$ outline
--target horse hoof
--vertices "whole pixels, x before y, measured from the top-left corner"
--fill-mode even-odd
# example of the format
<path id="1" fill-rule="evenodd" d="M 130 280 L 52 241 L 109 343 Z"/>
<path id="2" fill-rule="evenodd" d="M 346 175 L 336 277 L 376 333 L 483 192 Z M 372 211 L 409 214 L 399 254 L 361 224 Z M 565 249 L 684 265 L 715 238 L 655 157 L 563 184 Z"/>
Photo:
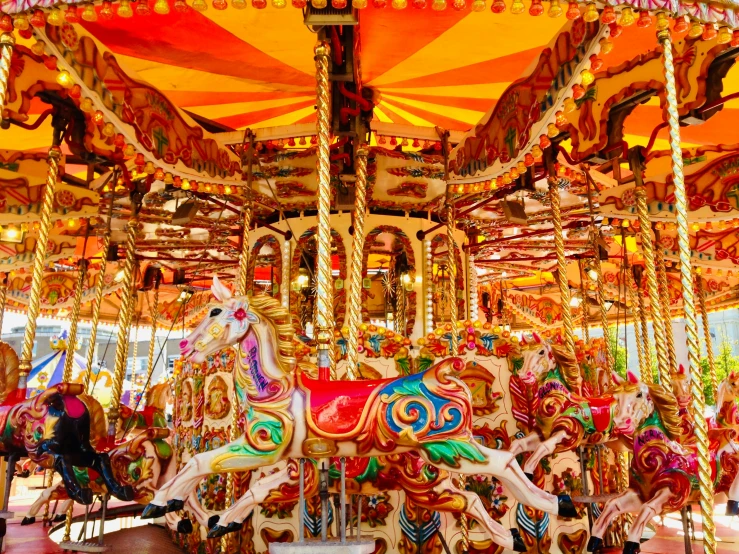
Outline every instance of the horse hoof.
<path id="1" fill-rule="evenodd" d="M 118 493 L 113 495 L 120 500 L 125 501 L 130 501 L 134 500 L 135 492 L 132 486 L 128 485 L 120 487 L 117 491 Z"/>
<path id="2" fill-rule="evenodd" d="M 228 526 L 216 525 L 210 529 L 207 535 L 207 538 L 212 539 L 221 537 L 229 533 Z"/>
<path id="3" fill-rule="evenodd" d="M 29 525 L 34 524 L 36 520 L 35 517 L 31 517 L 25 516 L 27 517 L 24 517 L 21 523 L 21 526 L 25 526 Z"/>
<path id="4" fill-rule="evenodd" d="M 533 482 L 534 480 L 534 474 L 532 473 L 524 472 L 525 476 L 531 481 Z"/>
<path id="5" fill-rule="evenodd" d="M 184 534 L 191 534 L 193 531 L 193 527 L 192 522 L 188 519 L 181 519 L 177 524 L 177 533 Z"/>
<path id="6" fill-rule="evenodd" d="M 208 529 L 212 529 L 217 525 L 220 518 L 220 516 L 218 515 L 214 515 L 210 517 L 209 518 L 207 524 L 208 525 Z"/>
<path id="7" fill-rule="evenodd" d="M 518 528 L 511 528 L 510 531 L 513 538 L 513 550 L 516 552 L 526 552 L 528 549 L 522 537 Z"/>
<path id="8" fill-rule="evenodd" d="M 65 521 L 66 519 L 66 514 L 62 513 L 63 514 L 58 514 L 54 517 L 52 521 L 55 523 Z"/>
<path id="9" fill-rule="evenodd" d="M 184 509 L 185 504 L 183 500 L 176 499 L 172 499 L 167 502 L 166 511 L 171 512 L 180 511 Z"/>
<path id="10" fill-rule="evenodd" d="M 558 495 L 558 516 L 566 518 L 577 518 L 578 516 L 577 511 L 569 495 Z"/>
<path id="11" fill-rule="evenodd" d="M 142 510 L 141 519 L 154 519 L 162 517 L 167 513 L 167 506 L 161 506 L 151 503 Z"/>
<path id="12" fill-rule="evenodd" d="M 730 516 L 739 515 L 739 501 L 732 500 L 728 500 L 726 507 L 726 511 L 725 515 Z"/>
<path id="13" fill-rule="evenodd" d="M 640 550 L 640 543 L 632 541 L 627 541 L 624 543 L 623 554 L 637 554 Z"/>
<path id="14" fill-rule="evenodd" d="M 229 533 L 233 532 L 238 531 L 243 527 L 243 522 L 237 522 L 235 521 L 227 525 L 227 532 Z"/>
<path id="15" fill-rule="evenodd" d="M 601 548 L 602 544 L 602 539 L 598 537 L 592 536 L 589 539 L 587 546 L 587 552 L 595 552 Z"/>

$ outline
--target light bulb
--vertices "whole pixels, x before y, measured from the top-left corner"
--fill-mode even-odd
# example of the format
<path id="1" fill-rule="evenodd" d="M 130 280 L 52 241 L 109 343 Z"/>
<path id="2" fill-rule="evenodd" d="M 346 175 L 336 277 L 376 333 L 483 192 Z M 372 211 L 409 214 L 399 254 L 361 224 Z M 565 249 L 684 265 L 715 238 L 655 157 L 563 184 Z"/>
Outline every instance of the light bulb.
<path id="1" fill-rule="evenodd" d="M 560 4 L 560 0 L 550 0 L 550 6 L 548 12 L 548 16 L 553 18 L 560 17 L 563 12 L 562 8 Z"/>
<path id="2" fill-rule="evenodd" d="M 65 70 L 61 70 L 57 75 L 56 80 L 59 85 L 67 89 L 71 88 L 74 84 L 74 81 L 70 73 Z"/>
<path id="3" fill-rule="evenodd" d="M 97 21 L 98 16 L 97 15 L 94 4 L 89 4 L 84 7 L 81 17 L 84 20 L 88 22 L 93 22 Z"/>
<path id="4" fill-rule="evenodd" d="M 515 15 L 517 15 L 521 14 L 525 12 L 525 6 L 522 0 L 513 0 L 512 4 L 511 5 L 511 13 Z"/>
<path id="5" fill-rule="evenodd" d="M 586 9 L 585 13 L 583 17 L 584 21 L 589 22 L 593 22 L 598 20 L 599 16 L 596 5 L 593 1 L 592 3 L 588 3 Z"/>
<path id="6" fill-rule="evenodd" d="M 120 0 L 117 11 L 117 16 L 124 18 L 129 18 L 133 16 L 133 10 L 130 4 L 130 0 Z"/>
<path id="7" fill-rule="evenodd" d="M 153 8 L 154 12 L 160 15 L 165 15 L 169 13 L 170 9 L 169 4 L 167 0 L 156 0 Z"/>
<path id="8" fill-rule="evenodd" d="M 633 9 L 627 6 L 622 9 L 621 13 L 621 17 L 619 21 L 620 26 L 625 27 L 633 25 L 636 21 L 633 13 Z"/>

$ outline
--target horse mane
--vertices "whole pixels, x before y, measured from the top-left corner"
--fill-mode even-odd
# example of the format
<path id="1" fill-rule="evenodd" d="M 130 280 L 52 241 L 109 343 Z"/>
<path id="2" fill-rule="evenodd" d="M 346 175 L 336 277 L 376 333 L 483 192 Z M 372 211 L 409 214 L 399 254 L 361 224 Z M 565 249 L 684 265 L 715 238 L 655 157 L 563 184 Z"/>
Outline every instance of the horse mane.
<path id="1" fill-rule="evenodd" d="M 165 409 L 165 404 L 166 394 L 170 385 L 167 383 L 160 383 L 150 387 L 146 393 L 145 401 L 147 407 L 155 407 L 159 409 Z"/>
<path id="2" fill-rule="evenodd" d="M 94 447 L 102 440 L 107 439 L 108 429 L 107 419 L 103 408 L 99 401 L 92 396 L 85 394 L 80 394 L 79 398 L 87 408 L 90 418 L 90 444 Z"/>
<path id="3" fill-rule="evenodd" d="M 574 354 L 568 351 L 565 347 L 552 345 L 551 348 L 554 358 L 560 369 L 563 378 L 566 384 L 571 391 L 579 391 L 580 367 Z"/>
<path id="4" fill-rule="evenodd" d="M 19 359 L 17 354 L 14 350 L 11 345 L 3 341 L 0 341 L 0 403 L 5 401 L 8 395 L 17 388 L 19 377 Z"/>
<path id="5" fill-rule="evenodd" d="M 679 407 L 676 399 L 673 393 L 660 384 L 646 384 L 651 399 L 666 431 L 668 437 L 679 442 L 682 437 L 682 421 L 679 414 Z M 625 382 L 617 385 L 608 391 L 610 394 L 622 392 L 630 393 L 639 390 L 640 383 Z"/>
<path id="6" fill-rule="evenodd" d="M 723 405 L 724 401 L 724 397 L 726 396 L 726 390 L 728 386 L 728 377 L 727 379 L 722 380 L 718 387 L 716 396 L 715 401 L 716 410 L 719 411 Z"/>
<path id="7" fill-rule="evenodd" d="M 267 320 L 271 325 L 276 342 L 276 357 L 281 370 L 286 374 L 292 373 L 296 366 L 295 349 L 293 341 L 295 332 L 292 323 L 291 314 L 281 305 L 280 301 L 267 295 L 260 294 L 252 296 L 249 300 L 249 309 L 261 318 Z"/>

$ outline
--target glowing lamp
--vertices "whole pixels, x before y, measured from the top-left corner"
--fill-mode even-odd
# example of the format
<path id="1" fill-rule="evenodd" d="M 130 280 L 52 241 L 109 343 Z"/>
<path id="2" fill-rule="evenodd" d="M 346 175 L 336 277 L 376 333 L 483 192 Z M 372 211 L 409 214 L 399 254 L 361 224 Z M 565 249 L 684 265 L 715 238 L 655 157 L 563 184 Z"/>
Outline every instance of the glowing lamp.
<path id="1" fill-rule="evenodd" d="M 130 0 L 120 0 L 117 11 L 117 16 L 124 18 L 129 18 L 133 16 L 133 10 L 130 4 Z"/>
<path id="2" fill-rule="evenodd" d="M 169 4 L 167 0 L 156 0 L 153 8 L 154 12 L 160 15 L 165 15 L 169 13 L 170 9 Z"/>
<path id="3" fill-rule="evenodd" d="M 647 11 L 641 11 L 637 23 L 637 27 L 642 28 L 649 28 L 652 24 L 652 18 Z"/>
<path id="4" fill-rule="evenodd" d="M 140 16 L 147 16 L 151 14 L 151 11 L 148 4 L 148 0 L 138 0 L 136 3 L 136 14 Z"/>
<path id="5" fill-rule="evenodd" d="M 539 140 L 539 146 L 541 150 L 548 148 L 551 146 L 551 141 L 547 135 L 540 135 Z M 533 153 L 533 149 L 532 147 L 532 151 Z"/>
<path id="6" fill-rule="evenodd" d="M 627 27 L 633 25 L 636 21 L 633 11 L 631 7 L 626 6 L 622 9 L 620 18 L 619 23 L 622 27 Z"/>
<path id="7" fill-rule="evenodd" d="M 13 32 L 13 22 L 11 17 L 7 13 L 0 18 L 0 32 Z"/>
<path id="8" fill-rule="evenodd" d="M 583 69 L 580 74 L 582 86 L 588 86 L 593 83 L 594 79 L 594 75 L 587 69 Z"/>
<path id="9" fill-rule="evenodd" d="M 569 20 L 575 20 L 579 18 L 581 14 L 578 4 L 575 2 L 568 2 L 568 8 L 566 14 L 566 18 Z"/>
<path id="10" fill-rule="evenodd" d="M 40 28 L 45 26 L 46 20 L 43 11 L 39 9 L 34 10 L 33 14 L 30 19 L 30 23 L 33 27 Z"/>
<path id="11" fill-rule="evenodd" d="M 57 75 L 56 80 L 59 85 L 65 88 L 70 88 L 74 85 L 74 81 L 70 73 L 65 70 L 61 70 Z"/>
<path id="12" fill-rule="evenodd" d="M 544 10 L 541 0 L 533 0 L 529 9 L 529 14 L 532 16 L 539 16 L 543 14 Z"/>
<path id="13" fill-rule="evenodd" d="M 691 38 L 696 38 L 700 37 L 703 33 L 703 28 L 699 21 L 692 21 L 688 35 Z"/>
<path id="14" fill-rule="evenodd" d="M 494 13 L 499 14 L 505 12 L 506 8 L 506 5 L 504 0 L 493 0 L 493 2 L 491 6 L 491 11 Z"/>
<path id="15" fill-rule="evenodd" d="M 471 5 L 471 11 L 476 12 L 480 12 L 484 11 L 486 7 L 486 3 L 485 0 L 473 0 L 472 4 Z"/>
<path id="16" fill-rule="evenodd" d="M 519 174 L 520 175 L 517 167 L 514 167 L 509 171 L 511 180 L 515 180 L 519 178 Z"/>
<path id="17" fill-rule="evenodd" d="M 527 168 L 535 164 L 535 157 L 533 153 L 533 147 L 532 149 L 532 153 L 527 153 L 524 157 L 524 164 Z M 534 148 L 539 148 L 535 146 Z"/>
<path id="18" fill-rule="evenodd" d="M 29 27 L 29 20 L 25 14 L 19 14 L 14 17 L 13 24 L 14 28 L 20 31 L 26 31 Z"/>
<path id="19" fill-rule="evenodd" d="M 208 9 L 208 5 L 206 1 L 204 0 L 193 0 L 191 7 L 196 11 L 200 12 L 204 12 Z"/>
<path id="20" fill-rule="evenodd" d="M 731 42 L 732 38 L 732 34 L 728 27 L 722 25 L 718 32 L 718 37 L 717 44 L 726 44 Z"/>
<path id="21" fill-rule="evenodd" d="M 600 16 L 599 16 L 597 8 L 595 2 L 587 3 L 585 14 L 583 15 L 583 19 L 587 22 L 594 22 L 598 20 Z"/>
<path id="22" fill-rule="evenodd" d="M 603 61 L 596 54 L 592 54 L 589 59 L 590 63 L 590 67 L 591 71 L 595 72 L 599 71 L 602 67 L 603 65 Z"/>
<path id="23" fill-rule="evenodd" d="M 550 0 L 550 6 L 548 12 L 548 16 L 552 18 L 560 17 L 563 13 L 563 10 L 560 4 L 560 0 Z"/>
<path id="24" fill-rule="evenodd" d="M 558 128 L 560 128 L 564 127 L 568 124 L 568 120 L 567 119 L 562 111 L 558 111 L 555 115 L 556 120 L 555 123 Z"/>
<path id="25" fill-rule="evenodd" d="M 519 174 L 525 173 L 527 170 L 527 166 L 524 161 L 519 161 L 517 164 L 517 170 Z"/>
<path id="26" fill-rule="evenodd" d="M 372 0 L 373 7 L 377 9 L 382 9 L 386 7 L 387 5 L 387 0 Z"/>
<path id="27" fill-rule="evenodd" d="M 604 55 L 608 55 L 613 49 L 613 42 L 611 41 L 607 38 L 602 38 L 599 42 L 601 50 L 601 54 Z"/>
<path id="28" fill-rule="evenodd" d="M 97 21 L 98 17 L 94 4 L 87 4 L 84 8 L 81 15 L 82 19 L 88 22 L 93 22 Z"/>
<path id="29" fill-rule="evenodd" d="M 102 135 L 107 137 L 111 137 L 115 136 L 115 128 L 113 124 L 114 123 L 109 122 L 104 125 L 102 130 L 101 133 Z"/>
<path id="30" fill-rule="evenodd" d="M 460 11 L 466 9 L 467 5 L 466 4 L 466 0 L 453 0 L 453 4 L 452 5 L 453 9 Z"/>
<path id="31" fill-rule="evenodd" d="M 185 0 L 175 0 L 173 5 L 174 9 L 177 13 L 185 13 L 189 10 L 189 6 L 187 4 Z M 245 0 L 232 0 L 232 6 L 236 7 L 233 2 L 239 2 L 243 3 L 243 7 L 246 7 Z"/>
<path id="32" fill-rule="evenodd" d="M 610 36 L 613 38 L 616 38 L 621 35 L 623 31 L 623 27 L 619 24 L 617 23 L 613 23 L 609 25 Z"/>
<path id="33" fill-rule="evenodd" d="M 96 110 L 92 116 L 92 119 L 95 124 L 99 126 L 103 124 L 104 122 L 104 115 L 101 110 Z"/>
<path id="34" fill-rule="evenodd" d="M 407 0 L 392 0 L 392 7 L 395 9 L 405 9 L 407 6 Z M 346 0 L 338 0 L 339 4 L 343 2 L 345 8 L 346 4 Z M 332 0 L 332 4 L 335 8 L 336 6 L 336 0 Z"/>
<path id="35" fill-rule="evenodd" d="M 367 0 L 352 0 L 352 4 L 353 8 L 358 9 L 362 9 L 366 8 L 368 4 Z M 305 141 L 305 137 L 302 137 L 301 141 Z"/>
<path id="36" fill-rule="evenodd" d="M 612 6 L 605 6 L 601 15 L 601 22 L 606 25 L 616 22 L 616 15 Z"/>
<path id="37" fill-rule="evenodd" d="M 437 11 L 442 11 L 446 9 L 447 5 L 447 4 L 446 0 L 433 0 L 432 5 L 432 10 Z"/>
<path id="38" fill-rule="evenodd" d="M 36 55 L 38 56 L 42 56 L 45 52 L 45 42 L 43 41 L 36 41 L 31 47 L 32 52 Z"/>
<path id="39" fill-rule="evenodd" d="M 512 4 L 511 5 L 511 13 L 515 15 L 522 14 L 525 10 L 525 6 L 522 0 L 513 0 Z"/>
<path id="40" fill-rule="evenodd" d="M 104 20 L 109 20 L 113 18 L 114 14 L 110 0 L 104 0 L 101 5 L 101 8 L 99 14 L 100 18 Z"/>
<path id="41" fill-rule="evenodd" d="M 134 157 L 135 153 L 136 154 L 134 146 L 131 144 L 127 144 L 124 149 L 123 154 L 124 152 L 124 157 L 129 158 Z"/>
<path id="42" fill-rule="evenodd" d="M 674 25 L 673 30 L 676 34 L 686 33 L 690 28 L 690 24 L 689 20 L 686 16 L 682 16 L 676 20 Z"/>
<path id="43" fill-rule="evenodd" d="M 733 33 L 732 38 L 730 45 L 733 47 L 739 47 L 739 30 L 735 30 Z"/>
<path id="44" fill-rule="evenodd" d="M 47 18 L 47 24 L 58 27 L 62 25 L 65 20 L 64 15 L 60 9 L 56 8 L 51 10 Z"/>
<path id="45" fill-rule="evenodd" d="M 702 39 L 706 41 L 712 40 L 717 37 L 718 33 L 715 24 L 706 24 L 703 31 L 702 35 Z"/>

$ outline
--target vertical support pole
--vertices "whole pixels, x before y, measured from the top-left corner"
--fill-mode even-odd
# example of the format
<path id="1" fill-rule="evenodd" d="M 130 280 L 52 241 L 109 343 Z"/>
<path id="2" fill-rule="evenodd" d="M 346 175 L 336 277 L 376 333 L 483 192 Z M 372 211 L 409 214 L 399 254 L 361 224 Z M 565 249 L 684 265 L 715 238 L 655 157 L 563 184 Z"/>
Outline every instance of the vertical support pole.
<path id="1" fill-rule="evenodd" d="M 425 260 L 424 269 L 424 285 L 425 289 L 424 312 L 424 331 L 426 335 L 434 331 L 433 312 L 433 260 L 431 244 L 431 239 L 425 239 L 423 242 Z"/>
<path id="2" fill-rule="evenodd" d="M 644 351 L 644 345 L 642 341 L 642 336 L 640 320 L 641 315 L 639 307 L 640 303 L 637 299 L 638 293 L 637 293 L 631 272 L 628 272 L 626 285 L 629 295 L 630 300 L 635 339 L 637 350 L 639 368 L 641 379 L 651 383 L 651 379 L 647 380 L 649 372 L 649 366 L 646 362 Z"/>
<path id="3" fill-rule="evenodd" d="M 578 267 L 579 273 L 581 294 L 582 324 L 582 330 L 583 340 L 588 344 L 590 340 L 589 335 L 589 299 L 585 284 L 585 275 L 583 271 L 581 260 L 578 260 Z"/>
<path id="4" fill-rule="evenodd" d="M 321 503 L 321 541 L 325 543 L 327 539 L 328 523 L 329 500 L 328 485 L 328 468 L 325 467 L 325 460 L 319 473 L 319 491 Z"/>
<path id="5" fill-rule="evenodd" d="M 366 208 L 367 154 L 366 148 L 360 147 L 357 152 L 355 160 L 356 176 L 352 247 L 350 279 L 349 283 L 347 312 L 348 328 L 347 361 L 347 375 L 350 380 L 358 379 L 357 369 L 358 357 L 358 335 L 361 322 L 362 274 L 362 267 L 365 238 L 364 224 Z"/>
<path id="6" fill-rule="evenodd" d="M 341 510 L 340 514 L 341 518 L 340 539 L 342 543 L 346 543 L 346 508 L 347 504 L 346 499 L 346 457 L 340 457 L 341 471 L 341 487 L 340 492 Z"/>
<path id="7" fill-rule="evenodd" d="M 40 223 L 32 267 L 32 277 L 27 314 L 28 321 L 25 330 L 19 366 L 19 379 L 18 388 L 24 399 L 27 383 L 27 377 L 30 372 L 38 317 L 40 312 L 40 293 L 49 234 L 51 226 L 51 214 L 56 186 L 59 174 L 59 165 L 61 157 L 61 151 L 58 146 L 51 146 L 48 155 L 48 168 L 46 184 L 43 194 L 40 213 Z"/>
<path id="8" fill-rule="evenodd" d="M 321 379 L 329 379 L 334 367 L 334 340 L 333 283 L 331 257 L 331 234 L 330 217 L 331 201 L 330 178 L 330 87 L 329 76 L 330 48 L 327 42 L 319 41 L 315 48 L 317 109 L 317 164 L 318 182 L 317 277 L 316 317 L 317 323 L 317 351 L 319 375 Z"/>
<path id="9" fill-rule="evenodd" d="M 361 529 L 363 496 L 360 494 L 358 498 L 357 515 L 356 533 L 356 537 L 357 541 L 361 541 Z"/>
<path id="10" fill-rule="evenodd" d="M 665 331 L 664 322 L 661 316 L 660 300 L 651 227 L 647 204 L 646 189 L 643 183 L 643 166 L 640 151 L 633 149 L 629 151 L 629 163 L 635 179 L 635 194 L 640 227 L 641 238 L 647 282 L 647 291 L 649 296 L 652 319 L 654 342 L 657 358 L 660 384 L 664 385 L 669 391 L 670 385 L 670 369 L 668 359 L 667 341 Z"/>
<path id="11" fill-rule="evenodd" d="M 137 361 L 138 355 L 138 335 L 139 329 L 140 311 L 137 315 L 136 310 L 138 292 L 136 292 L 133 299 L 134 307 L 134 314 L 136 317 L 136 322 L 133 329 L 133 334 L 132 338 L 129 331 L 129 342 L 133 342 L 132 355 L 132 362 L 131 387 L 129 395 L 129 408 L 135 408 L 136 378 L 136 374 L 138 367 Z"/>
<path id="12" fill-rule="evenodd" d="M 477 272 L 475 264 L 475 256 L 473 252 L 468 252 L 468 292 L 469 304 L 468 308 L 469 312 L 469 319 L 474 322 L 479 319 L 479 302 L 478 291 Z"/>
<path id="13" fill-rule="evenodd" d="M 658 17 L 658 39 L 663 49 L 664 60 L 667 118 L 669 125 L 670 143 L 676 211 L 682 292 L 688 348 L 688 369 L 691 380 L 692 406 L 698 450 L 698 471 L 705 554 L 716 554 L 715 526 L 713 519 L 713 491 L 708 450 L 707 423 L 703 416 L 705 405 L 701 372 L 699 363 L 700 352 L 693 292 L 693 277 L 691 267 L 691 252 L 688 219 L 687 199 L 683 171 L 683 162 L 681 146 L 678 107 L 674 71 L 672 45 L 669 27 L 661 26 Z"/>
<path id="14" fill-rule="evenodd" d="M 290 304 L 290 290 L 291 282 L 290 284 L 291 272 L 291 247 L 290 240 L 285 239 L 282 245 L 282 274 L 281 301 L 282 307 L 289 310 Z"/>
<path id="15" fill-rule="evenodd" d="M 71 530 L 73 514 L 74 504 L 72 501 L 67 509 L 65 523 L 64 532 L 62 540 L 63 543 L 69 543 L 71 540 Z"/>
<path id="16" fill-rule="evenodd" d="M 134 309 L 132 301 L 136 292 L 135 287 L 136 262 L 135 258 L 136 250 L 136 238 L 139 226 L 138 215 L 139 205 L 132 196 L 132 211 L 126 229 L 127 238 L 125 251 L 124 274 L 122 285 L 123 290 L 120 307 L 119 323 L 113 380 L 111 394 L 111 403 L 108 415 L 108 435 L 111 440 L 115 435 L 116 427 L 120 414 L 120 401 L 122 393 L 123 382 L 127 367 L 127 354 L 130 328 Z"/>
<path id="17" fill-rule="evenodd" d="M 150 384 L 154 369 L 154 356 L 156 348 L 157 316 L 158 318 L 159 288 L 161 276 L 161 272 L 158 271 L 155 277 L 153 299 L 151 307 L 151 317 L 152 321 L 151 328 L 151 340 L 149 346 L 147 364 L 147 371 L 146 378 L 144 382 Z"/>
<path id="18" fill-rule="evenodd" d="M 713 348 L 705 296 L 705 288 L 702 284 L 700 275 L 695 274 L 695 288 L 702 320 L 708 365 L 714 401 L 715 403 L 717 398 L 718 386 Z"/>
<path id="19" fill-rule="evenodd" d="M 102 249 L 103 255 L 100 262 L 100 269 L 97 278 L 94 304 L 92 310 L 92 318 L 90 334 L 90 342 L 87 353 L 86 365 L 87 365 L 83 383 L 86 392 L 88 389 L 91 376 L 97 339 L 97 330 L 99 323 L 100 313 L 103 299 L 108 250 L 110 246 L 110 230 L 104 236 Z M 113 197 L 111 195 L 111 205 L 113 201 Z"/>
<path id="20" fill-rule="evenodd" d="M 304 543 L 305 507 L 305 476 L 304 472 L 305 468 L 305 459 L 300 457 L 299 462 L 299 516 L 298 543 Z"/>
<path id="21" fill-rule="evenodd" d="M 655 242 L 655 259 L 660 295 L 660 312 L 665 329 L 666 340 L 667 344 L 669 369 L 671 373 L 676 373 L 678 368 L 677 364 L 671 313 L 670 306 L 669 287 L 664 256 L 663 251 L 659 244 L 660 235 L 658 230 L 654 228 Z"/>
<path id="22" fill-rule="evenodd" d="M 9 77 L 13 50 L 15 43 L 15 38 L 12 32 L 4 32 L 0 37 L 0 120 L 3 119 L 9 83 Z"/>
<path id="23" fill-rule="evenodd" d="M 3 273 L 0 276 L 0 337 L 2 334 L 2 327 L 4 316 L 4 312 L 6 307 L 7 295 L 8 278 L 7 274 Z"/>
<path id="24" fill-rule="evenodd" d="M 574 327 L 571 313 L 570 300 L 571 300 L 567 273 L 567 261 L 565 255 L 563 230 L 562 227 L 560 195 L 558 178 L 552 173 L 549 178 L 549 191 L 552 213 L 552 220 L 554 232 L 554 239 L 558 271 L 558 280 L 561 299 L 561 304 L 565 341 L 567 348 L 571 353 L 575 353 Z"/>

